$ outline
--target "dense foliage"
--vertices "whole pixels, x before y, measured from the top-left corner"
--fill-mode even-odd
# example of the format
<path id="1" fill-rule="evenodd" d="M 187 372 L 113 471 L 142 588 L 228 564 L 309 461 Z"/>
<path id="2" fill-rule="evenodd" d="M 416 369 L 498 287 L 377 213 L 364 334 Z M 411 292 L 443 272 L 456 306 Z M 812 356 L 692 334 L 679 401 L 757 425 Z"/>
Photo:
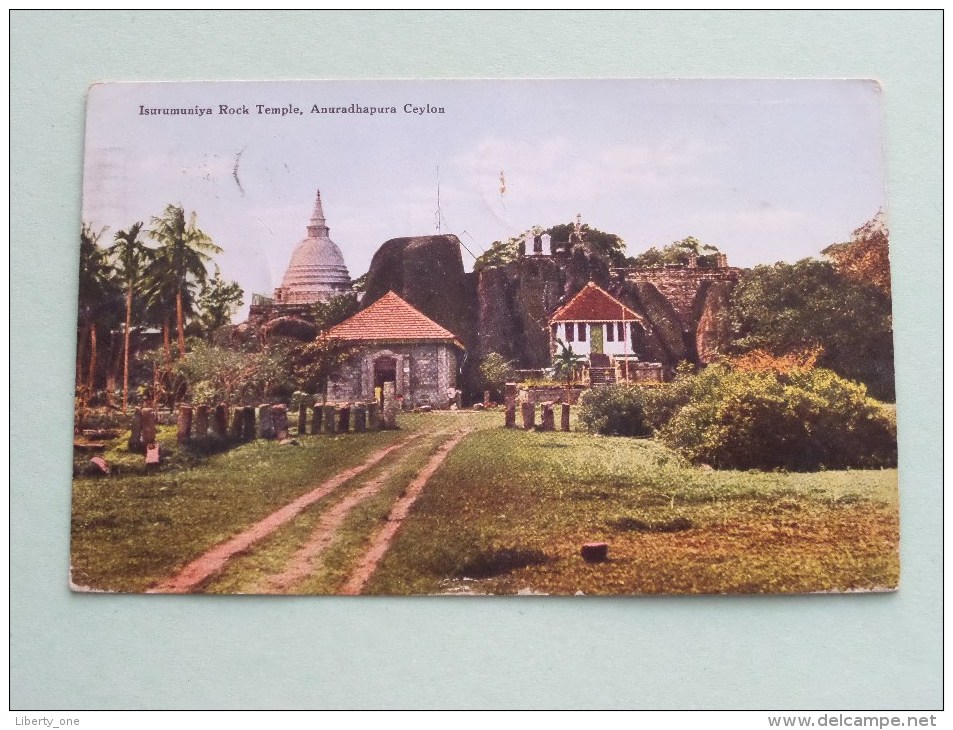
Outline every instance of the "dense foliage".
<path id="1" fill-rule="evenodd" d="M 312 307 L 312 312 L 315 324 L 321 332 L 339 324 L 360 311 L 360 303 L 356 294 L 349 293 L 331 297 L 328 301 L 315 303 Z"/>
<path id="2" fill-rule="evenodd" d="M 579 404 L 579 420 L 588 430 L 604 435 L 633 436 L 649 436 L 653 430 L 646 413 L 643 389 L 635 385 L 618 383 L 604 387 L 590 389 L 583 394 Z"/>
<path id="3" fill-rule="evenodd" d="M 625 266 L 628 262 L 626 255 L 626 245 L 622 238 L 615 234 L 605 232 L 591 227 L 587 224 L 581 224 L 580 228 L 583 240 L 592 250 L 608 259 L 611 266 Z M 564 249 L 569 246 L 570 238 L 575 229 L 575 223 L 554 225 L 545 231 L 551 235 L 552 246 L 556 250 Z"/>
<path id="4" fill-rule="evenodd" d="M 811 259 L 805 259 L 794 264 L 781 263 L 759 266 L 744 273 L 733 294 L 727 317 L 732 333 L 728 347 L 729 353 L 742 353 L 756 349 L 782 354 L 817 347 L 823 350 L 817 364 L 831 369 L 843 376 L 866 384 L 877 398 L 888 400 L 894 399 L 893 339 L 890 296 L 873 285 L 841 275 L 832 263 Z"/>
<path id="5" fill-rule="evenodd" d="M 875 217 L 853 232 L 850 241 L 831 245 L 822 251 L 831 261 L 840 274 L 852 281 L 873 286 L 888 297 L 891 295 L 888 232 L 882 214 L 878 213 Z"/>
<path id="6" fill-rule="evenodd" d="M 531 232 L 548 233 L 551 237 L 551 245 L 554 251 L 566 251 L 569 247 L 570 235 L 575 231 L 575 223 L 555 225 L 547 229 L 536 228 L 528 230 L 505 241 L 495 241 L 486 252 L 477 258 L 474 264 L 474 271 L 479 271 L 486 268 L 504 265 L 517 259 L 521 252 L 526 253 L 522 248 L 524 236 Z M 626 257 L 626 247 L 622 238 L 615 234 L 608 233 L 591 227 L 587 224 L 582 224 L 580 228 L 584 242 L 589 248 L 607 259 L 612 266 L 630 266 L 631 260 Z"/>
<path id="7" fill-rule="evenodd" d="M 653 424 L 665 421 L 659 430 L 660 439 L 681 451 L 690 461 L 706 463 L 719 468 L 808 470 L 887 467 L 896 465 L 896 425 L 880 404 L 868 397 L 864 386 L 847 380 L 824 368 L 795 368 L 787 371 L 739 369 L 728 365 L 714 365 L 697 375 L 680 377 L 671 386 L 655 390 L 649 410 Z"/>
<path id="8" fill-rule="evenodd" d="M 280 389 L 287 389 L 289 385 L 289 373 L 282 354 L 271 349 L 245 350 L 215 346 L 198 341 L 193 341 L 184 356 L 177 360 L 172 369 L 174 374 L 183 387 L 177 389 L 184 398 L 194 404 L 215 405 L 221 402 L 230 405 L 256 403 Z"/>
<path id="9" fill-rule="evenodd" d="M 243 290 L 237 282 L 222 279 L 219 268 L 215 265 L 214 276 L 207 282 L 198 299 L 197 315 L 196 319 L 206 337 L 210 340 L 215 330 L 230 323 L 232 317 L 243 301 L 244 294 Z"/>
<path id="10" fill-rule="evenodd" d="M 668 265 L 687 265 L 694 254 L 698 267 L 713 267 L 717 265 L 717 254 L 719 250 L 715 245 L 703 244 L 696 238 L 690 236 L 660 248 L 653 247 L 631 259 L 628 265 L 641 268 L 656 267 L 662 267 Z"/>
<path id="11" fill-rule="evenodd" d="M 214 277 L 208 276 L 208 268 L 213 262 L 212 255 L 223 252 L 197 225 L 195 212 L 188 216 L 182 206 L 167 205 L 161 216 L 151 218 L 152 227 L 146 231 L 141 220 L 115 233 L 111 247 L 100 245 L 105 229 L 97 229 L 85 221 L 80 233 L 79 308 L 77 360 L 77 395 L 86 405 L 110 403 L 120 390 L 123 410 L 135 392 L 163 393 L 173 398 L 180 390 L 181 374 L 175 372 L 175 361 L 187 354 L 186 337 L 210 340 L 213 330 L 227 324 L 244 297 L 239 284 L 223 279 L 216 265 Z M 145 357 L 146 330 L 156 328 L 162 331 L 162 355 L 154 358 Z M 173 329 L 178 333 L 176 344 L 172 342 Z M 152 365 L 147 374 L 141 366 Z"/>
<path id="12" fill-rule="evenodd" d="M 484 358 L 479 367 L 482 385 L 486 388 L 499 392 L 505 383 L 513 377 L 513 363 L 507 360 L 500 354 L 495 352 L 491 352 Z"/>
<path id="13" fill-rule="evenodd" d="M 488 268 L 502 266 L 514 261 L 518 258 L 520 235 L 503 241 L 494 241 L 490 247 L 474 261 L 473 271 L 479 271 Z"/>

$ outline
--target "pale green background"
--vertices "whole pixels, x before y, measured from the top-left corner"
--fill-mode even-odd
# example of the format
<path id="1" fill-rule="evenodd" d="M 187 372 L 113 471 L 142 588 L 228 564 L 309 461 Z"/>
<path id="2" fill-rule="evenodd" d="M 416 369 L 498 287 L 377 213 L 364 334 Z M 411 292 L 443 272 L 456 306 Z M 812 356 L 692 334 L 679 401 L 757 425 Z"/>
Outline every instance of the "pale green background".
<path id="1" fill-rule="evenodd" d="M 619 12 L 588 13 L 166 12 L 13 12 L 11 19 L 12 165 L 11 705 L 12 709 L 470 707 L 935 709 L 941 705 L 941 20 L 940 12 Z M 508 77 L 858 77 L 880 79 L 885 91 L 902 471 L 902 589 L 893 595 L 768 597 L 534 598 L 437 598 L 381 599 L 72 595 L 67 588 L 73 358 L 84 100 L 88 84 L 101 80 Z"/>

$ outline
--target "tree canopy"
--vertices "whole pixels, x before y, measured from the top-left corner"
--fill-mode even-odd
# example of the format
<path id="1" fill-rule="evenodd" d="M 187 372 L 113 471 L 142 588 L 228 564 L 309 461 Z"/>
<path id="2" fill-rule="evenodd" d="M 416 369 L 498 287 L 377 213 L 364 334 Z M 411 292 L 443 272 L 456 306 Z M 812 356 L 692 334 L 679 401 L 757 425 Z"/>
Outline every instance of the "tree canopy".
<path id="1" fill-rule="evenodd" d="M 192 291 L 196 285 L 203 285 L 207 278 L 206 264 L 211 260 L 211 254 L 221 253 L 222 249 L 213 243 L 210 237 L 196 226 L 196 215 L 194 211 L 187 219 L 183 207 L 168 204 L 162 216 L 153 217 L 149 234 L 159 245 L 155 260 L 159 266 L 155 275 L 166 280 L 168 287 L 174 285 L 179 352 L 180 357 L 184 354 L 185 348 L 184 302 L 187 290 Z"/>
<path id="2" fill-rule="evenodd" d="M 232 316 L 241 305 L 243 300 L 244 292 L 237 282 L 222 279 L 219 267 L 215 266 L 213 277 L 204 286 L 198 299 L 198 320 L 207 338 L 211 341 L 212 334 L 217 329 L 230 323 Z"/>
<path id="3" fill-rule="evenodd" d="M 119 273 L 126 288 L 126 310 L 124 330 L 123 363 L 123 393 L 122 406 L 125 411 L 128 404 L 130 343 L 132 324 L 132 312 L 136 287 L 142 275 L 143 263 L 148 259 L 150 252 L 139 239 L 143 224 L 142 222 L 136 222 L 126 231 L 116 232 L 114 246 L 109 250 L 119 265 Z"/>
<path id="4" fill-rule="evenodd" d="M 661 267 L 672 264 L 685 265 L 689 263 L 692 255 L 697 256 L 697 265 L 701 267 L 713 267 L 717 265 L 717 254 L 719 250 L 717 246 L 701 243 L 696 237 L 690 236 L 669 244 L 661 248 L 653 247 L 631 259 L 629 265 L 634 267 L 645 268 Z"/>
<path id="5" fill-rule="evenodd" d="M 727 315 L 733 335 L 729 347 L 730 353 L 742 353 L 757 349 L 780 355 L 821 347 L 818 365 L 829 368 L 843 376 L 865 383 L 875 397 L 888 400 L 894 398 L 893 342 L 890 298 L 882 291 L 867 282 L 859 282 L 840 274 L 833 264 L 815 259 L 805 259 L 794 264 L 781 263 L 759 266 L 744 272 L 733 294 Z"/>
<path id="6" fill-rule="evenodd" d="M 312 307 L 312 316 L 320 332 L 324 331 L 339 324 L 355 314 L 360 310 L 360 303 L 356 294 L 350 293 L 331 297 L 328 301 L 315 303 Z"/>
<path id="7" fill-rule="evenodd" d="M 889 234 L 881 211 L 875 217 L 853 232 L 850 241 L 834 244 L 824 249 L 822 253 L 830 259 L 838 272 L 851 281 L 872 285 L 889 297 L 891 293 L 891 286 L 889 260 Z"/>
<path id="8" fill-rule="evenodd" d="M 476 259 L 474 266 L 475 271 L 491 267 L 504 265 L 517 259 L 521 251 L 521 244 L 527 234 L 536 232 L 550 234 L 553 251 L 568 250 L 571 235 L 575 230 L 576 222 L 558 224 L 546 229 L 537 226 L 504 241 L 494 241 L 488 250 Z M 626 266 L 630 260 L 626 258 L 626 248 L 623 239 L 615 234 L 607 233 L 583 223 L 580 228 L 584 243 L 609 260 L 610 266 Z"/>

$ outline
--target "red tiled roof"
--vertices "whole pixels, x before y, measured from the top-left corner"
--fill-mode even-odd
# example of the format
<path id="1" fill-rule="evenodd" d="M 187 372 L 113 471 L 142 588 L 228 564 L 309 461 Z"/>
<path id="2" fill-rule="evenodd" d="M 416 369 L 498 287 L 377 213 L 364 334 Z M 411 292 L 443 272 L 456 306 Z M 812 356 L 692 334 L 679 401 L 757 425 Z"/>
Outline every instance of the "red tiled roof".
<path id="1" fill-rule="evenodd" d="M 595 321 L 599 322 L 624 320 L 629 321 L 642 321 L 642 317 L 620 302 L 594 283 L 590 282 L 567 303 L 555 311 L 550 319 L 550 323 L 569 321 Z"/>
<path id="2" fill-rule="evenodd" d="M 462 347 L 453 334 L 427 317 L 391 291 L 360 312 L 325 332 L 322 337 L 354 341 L 380 341 L 437 340 L 450 341 Z"/>

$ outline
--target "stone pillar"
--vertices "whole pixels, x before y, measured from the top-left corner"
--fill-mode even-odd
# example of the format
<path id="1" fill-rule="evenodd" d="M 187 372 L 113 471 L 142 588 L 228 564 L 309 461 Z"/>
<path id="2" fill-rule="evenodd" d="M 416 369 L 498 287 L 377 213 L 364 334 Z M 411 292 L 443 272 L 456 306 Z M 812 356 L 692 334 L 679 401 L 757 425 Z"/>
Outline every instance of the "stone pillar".
<path id="1" fill-rule="evenodd" d="M 212 422 L 212 430 L 214 438 L 224 441 L 227 439 L 228 429 L 228 411 L 225 404 L 221 403 L 215 407 Z"/>
<path id="2" fill-rule="evenodd" d="M 276 404 L 271 407 L 273 425 L 275 432 L 275 437 L 280 440 L 289 438 L 287 406 L 283 404 Z"/>
<path id="3" fill-rule="evenodd" d="M 567 403 L 563 403 L 561 409 L 561 430 L 565 432 L 570 432 L 570 405 Z"/>
<path id="4" fill-rule="evenodd" d="M 383 413 L 383 428 L 388 429 L 393 429 L 397 428 L 397 415 L 400 408 L 400 405 L 395 396 L 395 387 L 394 383 L 386 382 L 383 387 L 383 396 L 384 400 Z"/>
<path id="5" fill-rule="evenodd" d="M 521 406 L 522 416 L 523 428 L 528 430 L 533 428 L 535 424 L 535 413 L 536 409 L 534 404 L 527 400 L 523 402 Z"/>
<path id="6" fill-rule="evenodd" d="M 245 406 L 243 409 L 243 417 L 242 440 L 245 441 L 250 441 L 256 439 L 256 414 L 254 406 Z"/>
<path id="7" fill-rule="evenodd" d="M 505 402 L 506 406 L 505 417 L 505 427 L 510 428 L 515 428 L 516 422 L 516 403 L 517 387 L 516 383 L 506 383 L 505 388 Z"/>
<path id="8" fill-rule="evenodd" d="M 357 403 L 353 409 L 354 423 L 354 431 L 358 433 L 362 433 L 366 431 L 367 427 L 367 410 L 366 405 L 362 403 Z"/>
<path id="9" fill-rule="evenodd" d="M 145 449 L 142 437 L 142 408 L 136 407 L 133 414 L 131 425 L 130 437 L 126 446 L 130 452 L 140 453 L 144 453 Z"/>
<path id="10" fill-rule="evenodd" d="M 322 432 L 326 434 L 333 434 L 335 431 L 335 422 L 336 410 L 334 406 L 326 404 L 322 406 Z"/>
<path id="11" fill-rule="evenodd" d="M 336 432 L 341 433 L 348 433 L 350 424 L 350 409 L 349 405 L 343 405 L 338 408 L 337 415 Z"/>
<path id="12" fill-rule="evenodd" d="M 542 410 L 542 414 L 540 428 L 541 431 L 554 431 L 555 427 L 554 410 L 552 402 L 543 403 Z"/>
<path id="13" fill-rule="evenodd" d="M 185 405 L 180 405 L 177 426 L 177 442 L 184 445 L 189 443 L 191 439 L 192 423 L 193 410 L 191 406 Z"/>
<path id="14" fill-rule="evenodd" d="M 380 419 L 380 408 L 379 404 L 376 400 L 367 404 L 368 429 L 374 431 L 379 430 L 381 426 Z"/>
<path id="15" fill-rule="evenodd" d="M 141 437 L 143 444 L 147 447 L 152 444 L 156 444 L 157 427 L 155 410 L 151 409 L 142 409 L 141 418 Z"/>
<path id="16" fill-rule="evenodd" d="M 302 401 L 299 405 L 298 411 L 297 428 L 298 437 L 306 434 L 307 420 L 307 405 Z"/>
<path id="17" fill-rule="evenodd" d="M 230 440 L 237 442 L 242 439 L 244 412 L 242 407 L 235 407 L 232 412 L 230 432 Z"/>
<path id="18" fill-rule="evenodd" d="M 259 430 L 258 433 L 261 438 L 271 439 L 275 438 L 274 422 L 272 413 L 271 404 L 260 404 L 258 411 Z"/>
<path id="19" fill-rule="evenodd" d="M 198 439 L 203 439 L 208 435 L 209 423 L 209 410 L 207 405 L 202 404 L 195 407 L 194 430 L 194 436 Z"/>
<path id="20" fill-rule="evenodd" d="M 311 435 L 317 435 L 321 433 L 323 407 L 321 403 L 314 403 L 312 410 L 312 415 L 310 431 Z"/>
<path id="21" fill-rule="evenodd" d="M 490 392 L 489 390 L 485 390 L 483 396 L 483 404 L 486 409 L 490 406 Z"/>

